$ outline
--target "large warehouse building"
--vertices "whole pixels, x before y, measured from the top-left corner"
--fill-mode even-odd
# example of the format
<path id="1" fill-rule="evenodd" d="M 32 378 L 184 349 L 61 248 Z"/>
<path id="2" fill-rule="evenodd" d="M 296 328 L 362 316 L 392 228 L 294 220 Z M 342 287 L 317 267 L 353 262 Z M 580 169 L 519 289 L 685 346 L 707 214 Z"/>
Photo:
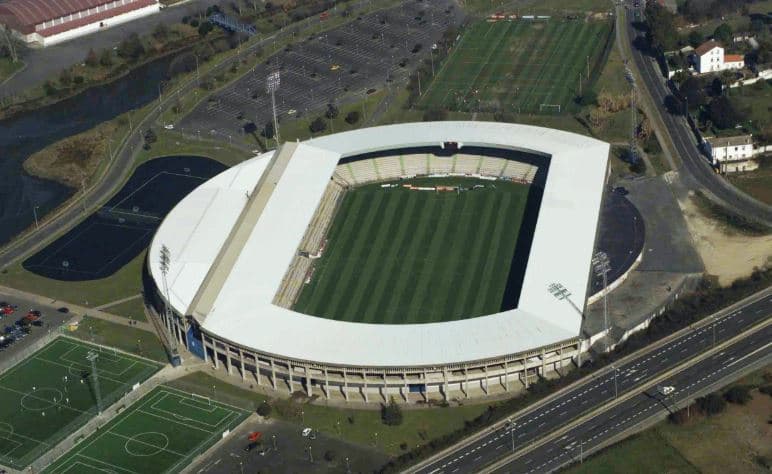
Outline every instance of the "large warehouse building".
<path id="1" fill-rule="evenodd" d="M 160 8 L 158 0 L 6 0 L 0 4 L 0 23 L 7 26 L 16 36 L 30 45 L 45 47 L 88 34 L 158 12 Z"/>
<path id="2" fill-rule="evenodd" d="M 274 390 L 297 391 L 350 401 L 379 402 L 394 397 L 408 402 L 431 398 L 490 396 L 511 390 L 518 384 L 526 387 L 538 377 L 578 362 L 591 341 L 579 336 L 607 167 L 609 144 L 572 133 L 524 125 L 478 122 L 427 122 L 368 128 L 292 143 L 239 164 L 201 185 L 177 205 L 158 229 L 148 254 L 148 270 L 156 286 L 161 318 L 171 334 L 195 354 L 234 375 Z M 494 314 L 419 324 L 364 323 L 304 314 L 294 309 L 299 294 L 313 277 L 315 261 L 328 245 L 326 236 L 343 195 L 359 187 L 379 182 L 385 193 L 415 177 L 460 182 L 467 178 L 499 188 L 515 182 L 537 190 L 531 228 L 525 225 L 517 241 L 527 241 L 526 263 L 517 282 L 515 303 Z"/>

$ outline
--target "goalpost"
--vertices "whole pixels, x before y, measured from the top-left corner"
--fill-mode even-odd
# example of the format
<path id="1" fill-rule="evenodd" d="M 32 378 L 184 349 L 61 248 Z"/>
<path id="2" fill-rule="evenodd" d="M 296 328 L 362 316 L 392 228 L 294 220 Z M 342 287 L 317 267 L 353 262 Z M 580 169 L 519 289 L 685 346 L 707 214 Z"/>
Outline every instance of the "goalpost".
<path id="1" fill-rule="evenodd" d="M 559 104 L 547 104 L 541 103 L 539 111 L 544 113 L 545 109 L 548 112 L 553 112 L 557 111 L 557 113 L 561 113 L 561 105 Z"/>
<path id="2" fill-rule="evenodd" d="M 201 401 L 205 403 L 209 406 L 211 406 L 211 398 L 208 396 L 200 395 L 195 393 L 191 393 L 191 399 Z"/>

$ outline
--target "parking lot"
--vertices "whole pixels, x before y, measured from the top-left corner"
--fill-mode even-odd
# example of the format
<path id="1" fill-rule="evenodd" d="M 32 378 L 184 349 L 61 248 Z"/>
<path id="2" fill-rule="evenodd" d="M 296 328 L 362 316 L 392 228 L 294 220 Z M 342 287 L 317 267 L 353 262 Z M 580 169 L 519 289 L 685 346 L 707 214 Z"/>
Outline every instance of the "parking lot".
<path id="1" fill-rule="evenodd" d="M 301 426 L 294 424 L 275 420 L 264 423 L 249 419 L 226 439 L 215 452 L 190 471 L 202 474 L 221 474 L 267 472 L 336 472 L 340 473 L 373 472 L 388 462 L 388 457 L 374 448 L 356 445 L 316 432 L 311 436 L 303 436 Z M 262 439 L 251 449 L 247 449 L 249 443 L 248 437 L 250 432 L 259 432 Z"/>
<path id="2" fill-rule="evenodd" d="M 451 0 L 440 0 L 431 2 L 408 1 L 397 7 L 358 17 L 346 24 L 326 32 L 306 37 L 282 50 L 222 91 L 216 93 L 182 120 L 178 127 L 192 135 L 206 135 L 229 139 L 244 133 L 244 124 L 254 122 L 259 130 L 272 119 L 271 98 L 266 89 L 266 77 L 273 71 L 280 70 L 280 85 L 275 95 L 279 122 L 319 112 L 330 102 L 338 103 L 363 99 L 369 91 L 378 90 L 389 84 L 404 81 L 411 70 L 427 58 L 431 59 L 431 47 L 449 26 L 460 23 L 461 11 Z"/>
<path id="3" fill-rule="evenodd" d="M 13 308 L 13 312 L 3 311 L 0 320 L 0 332 L 3 338 L 0 342 L 0 359 L 9 360 L 13 359 L 26 348 L 45 336 L 51 331 L 58 330 L 59 326 L 73 317 L 67 308 L 66 314 L 64 307 L 56 304 L 56 300 L 51 300 L 50 304 L 42 305 L 35 301 L 5 294 L 0 289 L 0 303 L 9 305 Z M 32 310 L 40 313 L 35 324 L 16 325 L 16 323 L 25 317 Z"/>

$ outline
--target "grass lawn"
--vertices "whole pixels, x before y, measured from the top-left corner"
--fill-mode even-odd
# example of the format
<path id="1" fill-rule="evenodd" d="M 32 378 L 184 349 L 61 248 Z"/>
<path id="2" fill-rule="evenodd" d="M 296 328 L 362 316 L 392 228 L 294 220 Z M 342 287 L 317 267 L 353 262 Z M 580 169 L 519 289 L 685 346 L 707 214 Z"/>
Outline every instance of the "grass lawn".
<path id="1" fill-rule="evenodd" d="M 675 473 L 684 474 L 701 472 L 692 465 L 655 430 L 648 430 L 615 445 L 568 469 L 564 472 L 571 474 L 601 474 L 630 473 Z M 576 458 L 578 462 L 579 453 L 577 449 Z"/>
<path id="2" fill-rule="evenodd" d="M 144 312 L 144 305 L 142 296 L 113 306 L 106 307 L 104 311 L 118 316 L 122 316 L 137 321 L 148 321 Z"/>
<path id="3" fill-rule="evenodd" d="M 155 130 L 158 139 L 149 150 L 141 150 L 138 156 L 136 164 L 137 166 L 153 158 L 176 155 L 181 156 L 187 155 L 208 157 L 231 167 L 255 155 L 251 152 L 222 141 L 212 140 L 203 135 L 201 141 L 196 137 L 189 137 L 175 131 L 159 128 Z"/>
<path id="4" fill-rule="evenodd" d="M 304 313 L 348 321 L 375 323 L 415 323 L 460 319 L 499 312 L 527 200 L 528 186 L 509 182 L 473 180 L 426 179 L 413 181 L 418 185 L 484 185 L 483 189 L 444 193 L 413 191 L 401 187 L 385 189 L 378 183 L 351 190 L 345 196 L 329 233 L 327 250 L 318 262 L 313 279 L 302 292 L 294 309 Z"/>
<path id="5" fill-rule="evenodd" d="M 767 204 L 772 205 L 772 158 L 761 159 L 761 165 L 757 170 L 743 173 L 734 173 L 726 175 L 727 179 L 734 185 L 746 193 Z"/>
<path id="6" fill-rule="evenodd" d="M 47 468 L 43 472 L 51 474 L 73 472 L 91 473 L 108 472 L 140 472 L 148 474 L 179 471 L 187 467 L 193 457 L 201 453 L 220 439 L 225 431 L 234 429 L 248 416 L 247 412 L 237 408 L 191 396 L 164 386 L 156 388 Z"/>
<path id="7" fill-rule="evenodd" d="M 161 343 L 155 333 L 132 327 L 127 326 L 87 316 L 82 318 L 78 329 L 70 333 L 71 336 L 82 340 L 112 347 L 164 363 L 168 362 L 168 357 Z"/>
<path id="8" fill-rule="evenodd" d="M 770 111 L 772 108 L 772 81 L 760 81 L 753 85 L 729 89 L 728 96 L 732 104 L 749 123 L 743 123 L 749 131 L 756 134 L 761 130 L 768 136 L 772 135 L 772 120 L 770 120 Z M 730 131 L 732 135 L 737 134 L 737 132 Z"/>
<path id="9" fill-rule="evenodd" d="M 579 76 L 587 82 L 587 67 L 595 68 L 602 59 L 604 46 L 609 39 L 612 25 L 609 21 L 561 21 L 557 20 L 529 21 L 522 20 L 491 23 L 480 21 L 469 26 L 418 104 L 424 108 L 438 108 L 454 110 L 501 110 L 520 113 L 549 113 L 564 112 L 578 94 Z M 544 103 L 556 106 L 545 108 Z"/>
<path id="10" fill-rule="evenodd" d="M 26 64 L 20 60 L 14 63 L 10 58 L 4 57 L 0 59 L 0 83 L 4 82 L 7 79 L 12 75 L 23 68 Z"/>
<path id="11" fill-rule="evenodd" d="M 377 433 L 377 448 L 391 455 L 399 455 L 402 451 L 399 446 L 404 442 L 411 448 L 452 432 L 463 427 L 464 421 L 474 419 L 488 409 L 486 404 L 467 405 L 462 407 L 434 408 L 411 410 L 403 410 L 403 423 L 398 426 L 389 426 L 382 424 L 379 410 L 367 410 L 345 409 L 293 402 L 285 399 L 271 401 L 274 408 L 270 416 L 313 428 L 353 443 L 374 446 L 376 440 L 373 433 Z M 169 383 L 171 385 L 184 391 L 209 396 L 214 395 L 215 399 L 249 410 L 254 410 L 267 398 L 262 395 L 228 384 L 203 372 L 196 372 Z"/>
<path id="12" fill-rule="evenodd" d="M 0 436 L 2 443 L 0 450 L 0 460 L 3 464 L 20 469 L 32 462 L 62 439 L 96 416 L 98 409 L 90 363 L 86 357 L 89 352 L 96 352 L 97 380 L 103 408 L 108 406 L 123 396 L 133 384 L 144 381 L 161 368 L 161 365 L 70 339 L 59 337 L 3 374 L 0 381 Z"/>
<path id="13" fill-rule="evenodd" d="M 495 0 L 460 0 L 459 3 L 465 10 L 476 13 L 489 13 L 501 11 L 508 12 L 512 11 L 523 15 L 530 14 L 550 14 L 570 12 L 601 12 L 611 10 L 611 3 L 607 0 L 513 0 L 509 1 Z"/>

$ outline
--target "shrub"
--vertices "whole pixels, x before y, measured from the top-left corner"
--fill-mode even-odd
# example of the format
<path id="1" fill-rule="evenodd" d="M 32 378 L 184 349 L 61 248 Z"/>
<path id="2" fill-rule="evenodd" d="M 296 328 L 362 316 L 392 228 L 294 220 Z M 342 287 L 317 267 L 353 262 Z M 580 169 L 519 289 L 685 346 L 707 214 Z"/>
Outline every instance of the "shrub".
<path id="1" fill-rule="evenodd" d="M 131 61 L 135 61 L 145 54 L 145 48 L 137 33 L 132 33 L 118 45 L 117 50 L 118 56 Z"/>
<path id="2" fill-rule="evenodd" d="M 112 54 L 110 50 L 103 50 L 99 58 L 99 64 L 106 67 L 110 66 L 114 63 L 113 62 Z"/>
<path id="3" fill-rule="evenodd" d="M 389 426 L 397 426 L 401 424 L 403 420 L 403 415 L 400 407 L 392 396 L 388 405 L 383 405 L 381 409 L 381 416 L 383 423 Z"/>
<path id="4" fill-rule="evenodd" d="M 309 130 L 313 133 L 319 133 L 325 131 L 327 127 L 327 121 L 322 117 L 317 117 L 311 122 L 309 126 Z"/>
<path id="5" fill-rule="evenodd" d="M 446 119 L 448 114 L 447 110 L 443 109 L 436 108 L 432 108 L 424 112 L 423 117 L 423 121 L 441 121 Z"/>
<path id="6" fill-rule="evenodd" d="M 351 111 L 346 115 L 345 120 L 348 124 L 352 125 L 359 121 L 360 117 L 360 113 L 357 111 Z"/>
<path id="7" fill-rule="evenodd" d="M 765 394 L 769 396 L 772 396 L 772 385 L 767 385 L 760 387 L 759 390 L 760 393 Z"/>
<path id="8" fill-rule="evenodd" d="M 337 455 L 335 451 L 331 450 L 327 450 L 324 454 L 324 459 L 329 462 L 333 462 L 336 459 Z"/>
<path id="9" fill-rule="evenodd" d="M 697 405 L 706 415 L 710 416 L 718 414 L 724 411 L 726 407 L 726 402 L 723 397 L 717 393 L 712 393 L 697 399 Z"/>
<path id="10" fill-rule="evenodd" d="M 261 416 L 262 417 L 267 417 L 271 414 L 272 409 L 271 405 L 266 402 L 263 402 L 256 410 L 257 414 Z"/>
<path id="11" fill-rule="evenodd" d="M 85 60 L 85 64 L 90 67 L 95 67 L 99 65 L 99 58 L 96 53 L 93 49 L 90 49 L 86 56 Z"/>
<path id="12" fill-rule="evenodd" d="M 325 117 L 329 118 L 327 119 L 332 119 L 336 118 L 339 114 L 339 110 L 334 104 L 330 103 L 329 103 L 325 112 Z"/>
<path id="13" fill-rule="evenodd" d="M 749 402 L 752 398 L 750 391 L 750 387 L 745 385 L 737 385 L 732 387 L 724 393 L 724 397 L 727 402 L 737 404 L 744 405 Z"/>

